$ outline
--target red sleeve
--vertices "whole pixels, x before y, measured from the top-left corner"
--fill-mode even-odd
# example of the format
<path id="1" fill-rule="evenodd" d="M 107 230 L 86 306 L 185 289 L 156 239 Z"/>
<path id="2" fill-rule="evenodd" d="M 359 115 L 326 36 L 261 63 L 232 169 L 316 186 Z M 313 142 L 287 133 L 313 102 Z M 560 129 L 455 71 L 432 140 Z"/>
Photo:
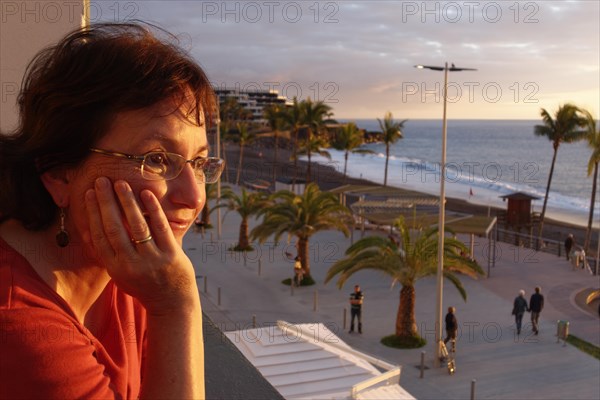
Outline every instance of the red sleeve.
<path id="1" fill-rule="evenodd" d="M 102 346 L 83 333 L 66 317 L 52 310 L 30 308 L 24 309 L 3 310 L 0 314 L 0 380 L 2 384 L 0 390 L 0 398 L 52 398 L 56 399 L 111 398 L 123 398 L 106 372 L 106 367 L 97 361 L 103 350 Z"/>

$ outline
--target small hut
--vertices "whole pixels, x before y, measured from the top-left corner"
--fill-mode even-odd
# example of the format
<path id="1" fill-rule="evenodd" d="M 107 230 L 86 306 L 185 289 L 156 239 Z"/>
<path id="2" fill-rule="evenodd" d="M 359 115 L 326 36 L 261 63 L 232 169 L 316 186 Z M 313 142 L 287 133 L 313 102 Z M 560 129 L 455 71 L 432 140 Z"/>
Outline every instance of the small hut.
<path id="1" fill-rule="evenodd" d="M 500 196 L 505 202 L 508 198 L 508 203 L 506 217 L 506 225 L 516 228 L 525 227 L 530 227 L 532 223 L 531 201 L 541 199 L 538 197 L 521 192 L 516 192 L 504 196 Z"/>

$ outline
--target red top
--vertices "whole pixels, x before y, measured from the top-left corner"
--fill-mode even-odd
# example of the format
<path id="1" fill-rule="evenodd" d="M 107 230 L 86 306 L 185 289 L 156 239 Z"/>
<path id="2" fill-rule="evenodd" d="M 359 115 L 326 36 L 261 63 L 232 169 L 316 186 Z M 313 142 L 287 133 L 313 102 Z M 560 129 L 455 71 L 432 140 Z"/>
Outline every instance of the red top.
<path id="1" fill-rule="evenodd" d="M 102 295 L 108 297 L 107 325 L 87 328 L 80 324 L 68 304 L 40 278 L 27 260 L 0 238 L 0 398 L 90 399 L 137 398 L 139 394 L 146 330 L 146 316 L 144 308 L 134 299 L 121 291 L 110 281 Z"/>

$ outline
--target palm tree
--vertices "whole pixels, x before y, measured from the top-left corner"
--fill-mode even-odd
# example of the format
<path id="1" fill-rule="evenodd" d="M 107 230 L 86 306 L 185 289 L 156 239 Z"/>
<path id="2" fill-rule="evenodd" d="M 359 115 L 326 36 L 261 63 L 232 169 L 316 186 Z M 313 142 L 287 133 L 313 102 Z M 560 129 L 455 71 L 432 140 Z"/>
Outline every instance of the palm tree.
<path id="1" fill-rule="evenodd" d="M 236 177 L 236 185 L 239 185 L 243 162 L 243 155 L 245 146 L 253 142 L 255 138 L 255 134 L 249 130 L 247 123 L 237 123 L 238 136 L 234 138 L 238 143 L 240 148 L 239 151 L 239 156 L 237 172 Z"/>
<path id="2" fill-rule="evenodd" d="M 402 129 L 404 128 L 404 124 L 407 120 L 399 121 L 401 122 L 395 121 L 393 119 L 392 113 L 388 111 L 385 115 L 383 121 L 378 118 L 378 120 L 382 135 L 382 140 L 385 144 L 386 148 L 386 156 L 384 178 L 384 186 L 387 186 L 388 167 L 389 159 L 389 153 L 390 145 L 394 143 L 398 140 L 403 138 L 403 134 Z"/>
<path id="3" fill-rule="evenodd" d="M 282 114 L 284 120 L 291 129 L 293 138 L 294 138 L 292 148 L 292 154 L 291 158 L 294 162 L 293 167 L 294 175 L 292 181 L 292 191 L 295 191 L 295 186 L 297 175 L 297 167 L 298 135 L 299 130 L 302 124 L 302 115 L 303 111 L 302 107 L 298 101 L 296 97 L 294 97 L 292 106 L 287 108 L 283 115 Z"/>
<path id="4" fill-rule="evenodd" d="M 589 215 L 584 246 L 585 253 L 588 252 L 591 240 L 593 218 L 597 188 L 598 172 L 598 166 L 600 162 L 600 131 L 598 128 L 597 122 L 588 110 L 581 110 L 586 120 L 586 129 L 588 145 L 593 150 L 588 163 L 587 173 L 589 177 L 593 173 L 593 179 Z"/>
<path id="5" fill-rule="evenodd" d="M 337 133 L 331 146 L 338 150 L 344 151 L 344 172 L 343 183 L 345 184 L 347 176 L 347 165 L 349 154 L 350 152 L 354 153 L 371 154 L 375 153 L 371 150 L 358 148 L 364 143 L 364 137 L 362 131 L 360 131 L 354 122 L 346 123 Z"/>
<path id="6" fill-rule="evenodd" d="M 336 262 L 329 270 L 325 280 L 325 284 L 338 275 L 337 286 L 341 289 L 348 279 L 356 272 L 368 269 L 374 269 L 390 276 L 394 283 L 399 282 L 401 286 L 399 307 L 397 312 L 395 328 L 395 334 L 399 339 L 409 341 L 419 339 L 416 326 L 415 309 L 415 282 L 422 278 L 436 275 L 437 271 L 438 239 L 437 228 L 432 228 L 425 231 L 413 231 L 413 236 L 401 217 L 394 223 L 400 234 L 401 241 L 398 245 L 393 239 L 376 236 L 365 237 L 348 248 L 346 252 L 346 257 Z M 467 294 L 456 274 L 461 273 L 476 279 L 478 275 L 483 275 L 483 271 L 477 263 L 461 255 L 461 252 L 469 252 L 466 246 L 455 238 L 446 237 L 444 243 L 444 269 L 443 274 L 458 290 L 462 298 L 466 301 Z"/>
<path id="7" fill-rule="evenodd" d="M 348 237 L 351 211 L 340 203 L 336 195 L 328 192 L 321 192 L 315 182 L 307 185 L 302 195 L 297 195 L 289 191 L 285 190 L 274 193 L 272 197 L 274 204 L 262 209 L 259 214 L 264 216 L 263 221 L 251 231 L 251 236 L 263 244 L 271 235 L 275 235 L 275 241 L 278 241 L 282 234 L 287 233 L 297 237 L 297 253 L 300 258 L 305 276 L 310 276 L 309 245 L 310 237 L 320 231 L 334 229 L 342 231 Z"/>
<path id="8" fill-rule="evenodd" d="M 331 161 L 331 154 L 324 148 L 330 144 L 323 138 L 318 136 L 311 136 L 310 139 L 307 138 L 301 142 L 296 156 L 313 154 L 317 154 Z"/>
<path id="9" fill-rule="evenodd" d="M 542 108 L 541 114 L 544 125 L 536 125 L 533 133 L 537 136 L 547 137 L 552 143 L 554 149 L 549 175 L 542 209 L 540 217 L 540 223 L 538 235 L 539 241 L 542 238 L 543 226 L 549 193 L 555 165 L 556 158 L 559 147 L 562 142 L 569 143 L 585 138 L 585 131 L 578 129 L 585 126 L 585 121 L 579 115 L 579 108 L 572 104 L 568 103 L 559 107 L 556 113 L 554 119 L 546 109 Z"/>
<path id="10" fill-rule="evenodd" d="M 276 104 L 272 104 L 265 108 L 264 115 L 267 121 L 269 126 L 273 133 L 274 137 L 273 167 L 273 187 L 275 187 L 276 181 L 276 174 L 277 164 L 279 131 L 282 129 L 284 122 L 283 111 L 281 107 Z"/>
<path id="11" fill-rule="evenodd" d="M 210 220 L 210 215 L 213 210 L 210 206 L 210 201 L 217 199 L 217 184 L 205 184 L 205 193 L 206 199 L 205 204 L 203 208 L 197 221 L 199 221 L 201 226 L 207 229 L 212 227 Z"/>
<path id="12" fill-rule="evenodd" d="M 242 251 L 253 250 L 249 238 L 249 228 L 248 221 L 251 216 L 255 215 L 261 210 L 268 206 L 269 202 L 268 196 L 261 192 L 250 192 L 243 188 L 240 196 L 229 188 L 225 188 L 221 198 L 227 201 L 218 207 L 226 207 L 230 211 L 235 211 L 241 216 L 242 220 L 240 224 L 238 243 L 233 250 Z"/>
<path id="13" fill-rule="evenodd" d="M 311 139 L 313 135 L 318 135 L 323 125 L 324 119 L 330 115 L 331 107 L 322 101 L 313 102 L 310 98 L 308 98 L 300 104 L 303 110 L 302 115 L 302 120 L 303 124 L 306 128 L 305 150 L 308 158 L 307 171 L 307 183 L 311 181 L 311 162 L 312 146 L 315 142 Z"/>

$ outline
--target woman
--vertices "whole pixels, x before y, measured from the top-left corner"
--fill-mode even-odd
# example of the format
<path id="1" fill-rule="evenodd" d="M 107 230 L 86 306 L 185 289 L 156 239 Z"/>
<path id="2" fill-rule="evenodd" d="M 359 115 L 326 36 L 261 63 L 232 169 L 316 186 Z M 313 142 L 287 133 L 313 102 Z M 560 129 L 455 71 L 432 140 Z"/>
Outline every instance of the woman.
<path id="1" fill-rule="evenodd" d="M 202 69 L 169 38 L 159 40 L 147 27 L 131 24 L 101 24 L 73 32 L 56 45 L 40 53 L 29 66 L 19 99 L 20 123 L 13 135 L 0 137 L 0 216 L 0 354 L 0 398 L 204 398 L 201 310 L 193 266 L 181 247 L 183 238 L 205 203 L 204 183 L 217 181 L 224 163 L 218 158 L 209 158 L 206 130 L 217 110 L 213 91 Z"/>

